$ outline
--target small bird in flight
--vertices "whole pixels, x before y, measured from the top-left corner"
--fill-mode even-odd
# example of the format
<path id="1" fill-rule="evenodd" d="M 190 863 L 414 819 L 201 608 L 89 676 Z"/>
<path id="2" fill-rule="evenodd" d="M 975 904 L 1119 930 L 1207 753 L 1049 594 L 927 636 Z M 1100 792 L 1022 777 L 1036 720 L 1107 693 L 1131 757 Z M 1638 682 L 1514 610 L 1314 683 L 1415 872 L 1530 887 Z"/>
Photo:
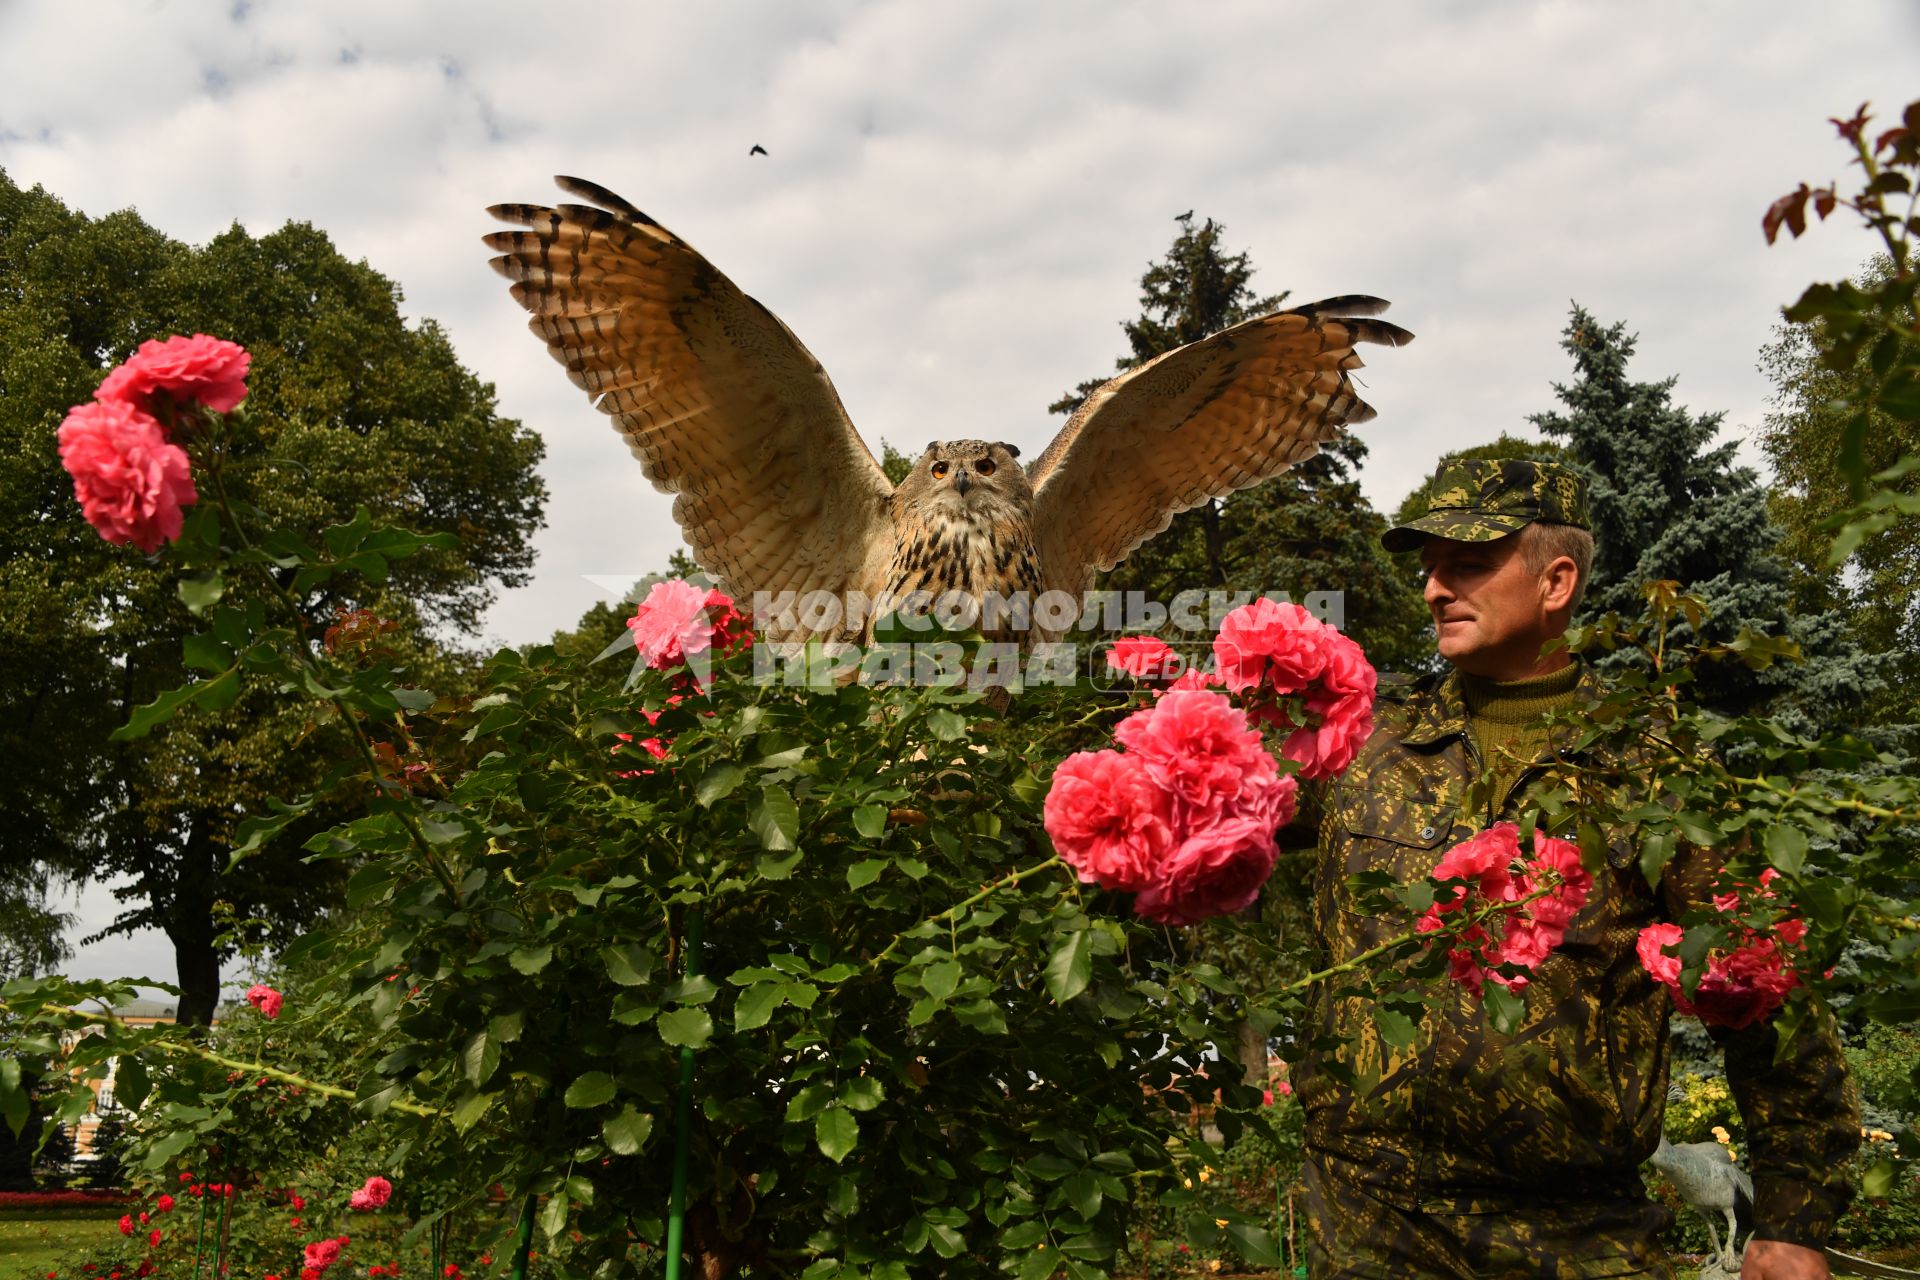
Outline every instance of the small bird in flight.
<path id="1" fill-rule="evenodd" d="M 764 156 L 768 154 L 765 148 L 759 144 L 755 144 L 750 148 L 749 156 L 758 155 Z"/>

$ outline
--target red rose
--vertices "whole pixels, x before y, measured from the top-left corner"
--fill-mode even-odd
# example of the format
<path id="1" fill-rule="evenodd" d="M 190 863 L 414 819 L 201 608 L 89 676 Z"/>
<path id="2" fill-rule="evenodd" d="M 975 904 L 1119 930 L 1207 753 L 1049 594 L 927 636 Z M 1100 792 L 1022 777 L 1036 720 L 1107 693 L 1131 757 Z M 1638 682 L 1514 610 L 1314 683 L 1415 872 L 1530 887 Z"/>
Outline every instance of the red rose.
<path id="1" fill-rule="evenodd" d="M 270 1020 L 277 1018 L 282 1009 L 283 997 L 281 993 L 268 986 L 256 984 L 246 992 L 246 1000 Z"/>
<path id="2" fill-rule="evenodd" d="M 156 1204 L 157 1211 L 164 1213 L 172 1211 L 175 1206 L 175 1199 L 169 1194 L 162 1193 L 158 1198 Z"/>
<path id="3" fill-rule="evenodd" d="M 1166 679 L 1178 672 L 1181 662 L 1180 655 L 1166 643 L 1153 636 L 1125 636 L 1113 643 L 1105 657 L 1109 667 L 1141 680 L 1155 680 Z"/>
<path id="4" fill-rule="evenodd" d="M 144 341 L 134 355 L 107 376 L 95 394 L 99 401 L 122 400 L 143 411 L 152 412 L 154 392 L 163 392 L 179 403 L 197 402 L 219 413 L 231 412 L 247 394 L 245 382 L 249 370 L 251 355 L 239 345 L 198 333 L 190 338 L 175 336 L 163 341 Z"/>
<path id="5" fill-rule="evenodd" d="M 73 478 L 75 496 L 87 521 L 109 542 L 128 542 L 149 555 L 180 535 L 183 525 L 182 507 L 198 501 L 186 452 L 168 441 L 156 420 L 120 400 L 74 406 L 57 432 L 61 462 Z"/>
<path id="6" fill-rule="evenodd" d="M 134 1230 L 134 1223 L 131 1215 L 123 1215 L 118 1224 L 120 1232 L 125 1236 L 131 1237 Z"/>

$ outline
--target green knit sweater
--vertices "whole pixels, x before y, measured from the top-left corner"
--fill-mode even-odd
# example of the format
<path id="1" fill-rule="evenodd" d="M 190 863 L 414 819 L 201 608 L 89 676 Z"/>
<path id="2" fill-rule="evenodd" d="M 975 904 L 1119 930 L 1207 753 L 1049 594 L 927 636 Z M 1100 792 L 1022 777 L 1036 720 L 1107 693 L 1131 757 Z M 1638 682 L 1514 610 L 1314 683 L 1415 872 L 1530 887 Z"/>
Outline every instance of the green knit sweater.
<path id="1" fill-rule="evenodd" d="M 1493 809 L 1497 813 L 1520 774 L 1541 755 L 1547 745 L 1547 728 L 1536 723 L 1549 712 L 1570 705 L 1581 674 L 1580 664 L 1572 663 L 1547 675 L 1511 682 L 1498 682 L 1462 674 L 1462 687 L 1467 708 L 1470 731 L 1484 767 L 1494 778 Z"/>

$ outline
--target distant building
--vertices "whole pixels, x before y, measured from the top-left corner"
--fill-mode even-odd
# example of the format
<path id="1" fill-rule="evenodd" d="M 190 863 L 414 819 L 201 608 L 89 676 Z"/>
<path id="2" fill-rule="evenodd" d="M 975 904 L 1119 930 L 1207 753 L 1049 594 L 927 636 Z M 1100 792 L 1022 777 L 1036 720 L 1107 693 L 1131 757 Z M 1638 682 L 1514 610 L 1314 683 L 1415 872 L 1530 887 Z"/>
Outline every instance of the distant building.
<path id="1" fill-rule="evenodd" d="M 103 1079 L 88 1082 L 95 1098 L 88 1113 L 73 1126 L 74 1155 L 78 1161 L 90 1158 L 96 1133 L 104 1116 L 119 1108 L 114 1095 L 119 1059 L 109 1060 L 107 1076 Z M 175 1023 L 177 1019 L 177 1005 L 170 999 L 139 999 L 113 1009 L 113 1014 L 125 1024 L 134 1027 L 148 1027 Z M 70 1047 L 79 1035 L 92 1034 L 97 1028 L 86 1028 L 67 1036 L 66 1043 Z M 212 1025 L 218 1025 L 222 1018 L 217 1009 Z"/>

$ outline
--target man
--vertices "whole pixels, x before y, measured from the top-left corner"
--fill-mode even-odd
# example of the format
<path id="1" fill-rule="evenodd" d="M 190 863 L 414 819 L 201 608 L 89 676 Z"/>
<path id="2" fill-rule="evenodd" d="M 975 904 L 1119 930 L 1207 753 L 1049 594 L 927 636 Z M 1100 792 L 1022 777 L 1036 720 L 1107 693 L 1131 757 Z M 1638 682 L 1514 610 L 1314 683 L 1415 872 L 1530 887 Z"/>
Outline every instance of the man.
<path id="1" fill-rule="evenodd" d="M 1651 889 L 1625 836 L 1617 838 L 1562 946 L 1533 973 L 1523 1023 L 1510 1035 L 1493 1029 L 1478 998 L 1452 987 L 1402 1048 L 1387 1042 L 1371 1001 L 1322 988 L 1314 1005 L 1327 1049 L 1307 1054 L 1292 1077 L 1306 1116 L 1310 1260 L 1316 1277 L 1672 1275 L 1656 1238 L 1671 1216 L 1647 1197 L 1637 1169 L 1657 1147 L 1667 1084 L 1669 1000 L 1640 966 L 1633 947 L 1640 927 L 1670 918 L 1711 890 L 1710 851 L 1684 850 Z M 1399 883 L 1425 877 L 1449 847 L 1497 821 L 1519 819 L 1526 797 L 1556 772 L 1542 715 L 1595 690 L 1594 676 L 1549 642 L 1562 636 L 1584 590 L 1593 552 L 1583 481 L 1553 464 L 1504 460 L 1445 463 L 1434 480 L 1430 513 L 1383 535 L 1388 550 L 1420 549 L 1438 651 L 1452 670 L 1399 702 L 1381 701 L 1371 740 L 1327 796 L 1316 876 L 1315 919 L 1320 941 L 1338 962 L 1405 931 L 1409 921 L 1359 912 L 1347 879 L 1360 871 L 1386 871 Z M 1858 1144 L 1857 1106 L 1829 1020 L 1775 1064 L 1772 1026 L 1716 1035 L 1750 1136 L 1755 1232 L 1742 1275 L 1780 1280 L 1828 1275 L 1820 1249 L 1845 1201 L 1847 1184 L 1838 1167 Z"/>

